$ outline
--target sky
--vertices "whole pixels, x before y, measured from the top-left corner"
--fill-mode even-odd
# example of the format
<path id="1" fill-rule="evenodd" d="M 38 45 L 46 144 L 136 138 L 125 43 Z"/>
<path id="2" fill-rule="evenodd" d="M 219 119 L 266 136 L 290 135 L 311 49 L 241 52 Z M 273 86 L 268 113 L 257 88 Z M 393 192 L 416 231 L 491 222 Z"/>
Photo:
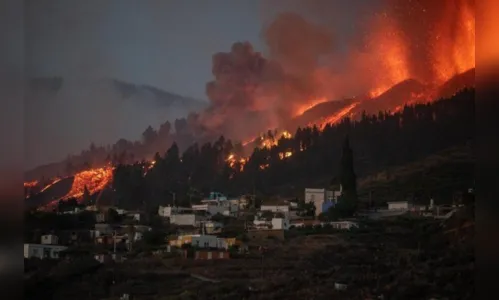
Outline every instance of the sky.
<path id="1" fill-rule="evenodd" d="M 128 0 L 86 1 L 64 0 L 33 0 L 26 3 L 26 20 L 27 24 L 26 39 L 26 55 L 27 71 L 31 76 L 94 77 L 110 77 L 140 84 L 149 84 L 175 93 L 200 99 L 207 99 L 205 92 L 205 85 L 211 78 L 211 58 L 214 53 L 228 49 L 235 42 L 242 39 L 251 42 L 257 48 L 263 48 L 259 37 L 261 26 L 258 1 L 251 0 L 169 1 L 146 0 L 138 1 Z"/>

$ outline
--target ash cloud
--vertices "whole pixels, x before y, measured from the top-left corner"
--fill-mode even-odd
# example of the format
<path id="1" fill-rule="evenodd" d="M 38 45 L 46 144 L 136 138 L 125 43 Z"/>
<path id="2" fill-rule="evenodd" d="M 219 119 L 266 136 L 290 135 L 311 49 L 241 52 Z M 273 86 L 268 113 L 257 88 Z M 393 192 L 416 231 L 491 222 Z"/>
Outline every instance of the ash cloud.
<path id="1" fill-rule="evenodd" d="M 332 33 L 326 28 L 309 22 L 296 14 L 288 13 L 281 15 L 265 29 L 264 39 L 270 51 L 270 58 L 263 57 L 262 53 L 255 51 L 250 43 L 246 42 L 234 43 L 230 51 L 218 53 L 213 56 L 213 63 L 212 72 L 215 78 L 207 84 L 206 90 L 210 103 L 210 109 L 201 114 L 198 120 L 207 130 L 222 132 L 232 137 L 243 138 L 272 127 L 277 127 L 290 118 L 299 106 L 322 94 L 320 83 L 318 84 L 315 74 L 322 56 L 332 53 L 334 49 L 334 41 Z"/>

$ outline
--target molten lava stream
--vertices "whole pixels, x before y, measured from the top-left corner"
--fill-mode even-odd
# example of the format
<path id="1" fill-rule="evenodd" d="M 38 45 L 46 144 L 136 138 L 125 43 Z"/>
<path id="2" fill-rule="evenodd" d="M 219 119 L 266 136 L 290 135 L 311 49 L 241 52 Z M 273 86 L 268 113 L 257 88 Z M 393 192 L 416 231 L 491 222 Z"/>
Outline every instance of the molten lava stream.
<path id="1" fill-rule="evenodd" d="M 327 118 L 320 126 L 321 130 L 323 130 L 327 124 L 333 124 L 339 121 L 353 110 L 360 102 L 355 102 L 344 108 L 335 114 Z"/>
<path id="2" fill-rule="evenodd" d="M 99 168 L 83 171 L 75 175 L 73 183 L 71 188 L 67 195 L 61 198 L 63 199 L 74 198 L 78 198 L 82 197 L 86 186 L 90 194 L 100 191 L 103 189 L 111 182 L 113 173 L 113 168 L 109 167 L 105 167 L 103 168 Z"/>

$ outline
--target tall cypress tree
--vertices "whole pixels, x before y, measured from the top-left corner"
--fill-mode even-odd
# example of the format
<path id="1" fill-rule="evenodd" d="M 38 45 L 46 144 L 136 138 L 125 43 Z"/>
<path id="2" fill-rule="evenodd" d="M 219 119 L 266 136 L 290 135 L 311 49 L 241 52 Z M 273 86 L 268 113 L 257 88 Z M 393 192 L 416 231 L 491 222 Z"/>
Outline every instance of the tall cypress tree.
<path id="1" fill-rule="evenodd" d="M 340 199 L 339 204 L 337 208 L 339 211 L 341 216 L 347 217 L 353 215 L 356 210 L 357 206 L 357 198 L 356 181 L 356 177 L 353 166 L 353 152 L 350 146 L 348 137 L 346 137 L 344 141 L 339 174 L 339 181 L 342 187 L 342 195 Z"/>

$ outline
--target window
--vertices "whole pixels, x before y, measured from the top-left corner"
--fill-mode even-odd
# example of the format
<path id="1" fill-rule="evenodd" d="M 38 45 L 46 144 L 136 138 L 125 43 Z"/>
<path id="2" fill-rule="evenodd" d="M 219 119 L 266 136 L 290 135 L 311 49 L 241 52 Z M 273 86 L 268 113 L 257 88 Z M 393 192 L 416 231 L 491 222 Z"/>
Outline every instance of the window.
<path id="1" fill-rule="evenodd" d="M 35 257 L 39 257 L 40 253 L 39 255 L 39 249 L 35 249 L 37 248 L 33 249 L 32 250 L 32 255 Z"/>

